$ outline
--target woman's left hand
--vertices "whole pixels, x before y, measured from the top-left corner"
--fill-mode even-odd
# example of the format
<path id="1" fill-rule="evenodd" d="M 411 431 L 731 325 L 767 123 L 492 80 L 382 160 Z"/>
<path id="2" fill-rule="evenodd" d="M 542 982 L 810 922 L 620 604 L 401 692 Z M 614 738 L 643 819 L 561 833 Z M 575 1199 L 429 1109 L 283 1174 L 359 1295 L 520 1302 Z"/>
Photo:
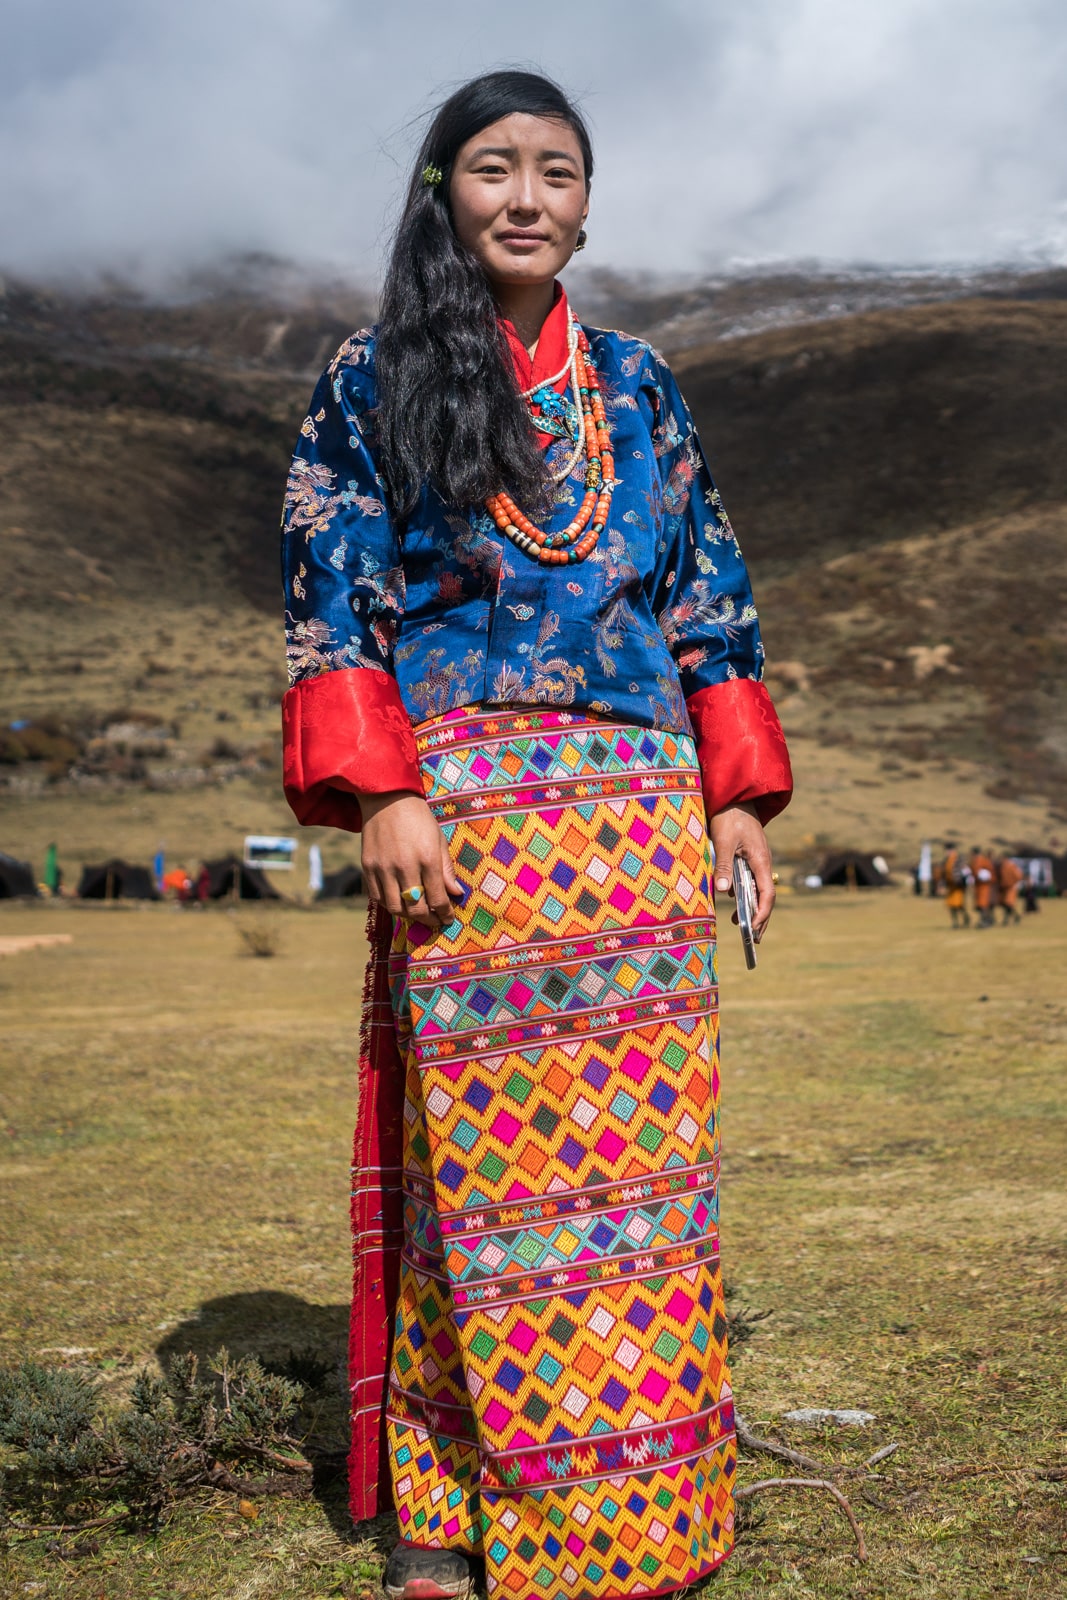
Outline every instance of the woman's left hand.
<path id="1" fill-rule="evenodd" d="M 757 902 L 753 928 L 757 940 L 762 936 L 773 910 L 776 894 L 772 873 L 772 857 L 763 827 L 752 802 L 743 802 L 719 812 L 710 820 L 710 831 L 716 862 L 714 881 L 716 892 L 733 894 L 732 872 L 734 855 L 740 855 L 749 863 L 755 878 Z M 738 919 L 735 910 L 732 920 L 735 924 Z"/>

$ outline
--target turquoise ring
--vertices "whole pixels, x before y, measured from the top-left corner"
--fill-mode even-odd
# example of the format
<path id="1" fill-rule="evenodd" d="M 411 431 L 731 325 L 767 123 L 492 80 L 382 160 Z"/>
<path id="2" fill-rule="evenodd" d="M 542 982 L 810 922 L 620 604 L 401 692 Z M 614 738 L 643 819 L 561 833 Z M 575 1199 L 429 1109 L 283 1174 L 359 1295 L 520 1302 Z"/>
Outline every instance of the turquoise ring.
<path id="1" fill-rule="evenodd" d="M 401 900 L 406 905 L 417 906 L 423 898 L 424 891 L 421 885 L 407 888 L 401 891 Z"/>

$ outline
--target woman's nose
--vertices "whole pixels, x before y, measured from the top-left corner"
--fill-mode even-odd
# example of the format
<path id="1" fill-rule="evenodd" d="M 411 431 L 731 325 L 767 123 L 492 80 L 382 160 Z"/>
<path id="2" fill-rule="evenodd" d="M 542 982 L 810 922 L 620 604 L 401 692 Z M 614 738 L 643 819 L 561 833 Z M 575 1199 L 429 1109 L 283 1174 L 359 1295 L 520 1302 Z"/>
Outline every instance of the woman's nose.
<path id="1" fill-rule="evenodd" d="M 513 212 L 525 215 L 535 214 L 541 209 L 536 191 L 536 187 L 531 179 L 523 177 L 517 179 L 509 197 L 509 209 Z"/>

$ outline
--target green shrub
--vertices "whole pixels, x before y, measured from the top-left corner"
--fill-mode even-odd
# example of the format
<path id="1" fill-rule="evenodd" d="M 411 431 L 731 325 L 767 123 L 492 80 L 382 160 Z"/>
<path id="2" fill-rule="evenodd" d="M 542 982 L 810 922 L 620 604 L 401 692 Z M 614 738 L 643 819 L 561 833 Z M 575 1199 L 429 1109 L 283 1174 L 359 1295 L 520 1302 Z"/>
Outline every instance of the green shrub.
<path id="1" fill-rule="evenodd" d="M 26 1362 L 0 1373 L 0 1440 L 17 1454 L 7 1476 L 8 1527 L 30 1529 L 45 1524 L 70 1530 L 104 1521 L 154 1528 L 170 1503 L 200 1489 L 235 1486 L 231 1468 L 268 1467 L 306 1474 L 310 1469 L 300 1457 L 301 1439 L 289 1431 L 303 1401 L 303 1386 L 267 1369 L 254 1356 L 232 1361 L 224 1348 L 210 1362 L 213 1378 L 203 1379 L 195 1354 L 175 1356 L 162 1378 L 143 1370 L 135 1379 L 127 1404 L 108 1411 L 95 1374 Z"/>

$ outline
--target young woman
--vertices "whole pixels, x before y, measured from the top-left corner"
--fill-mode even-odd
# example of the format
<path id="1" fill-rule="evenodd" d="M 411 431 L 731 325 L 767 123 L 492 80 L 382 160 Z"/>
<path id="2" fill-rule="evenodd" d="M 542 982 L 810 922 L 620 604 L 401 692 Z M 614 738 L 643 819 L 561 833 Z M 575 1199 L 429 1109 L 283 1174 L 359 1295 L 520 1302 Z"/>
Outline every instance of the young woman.
<path id="1" fill-rule="evenodd" d="M 762 680 L 762 650 L 746 571 L 684 403 L 663 360 L 641 340 L 580 325 L 556 277 L 585 239 L 593 158 L 583 117 L 554 84 L 530 73 L 496 72 L 469 83 L 440 106 L 417 159 L 386 279 L 379 326 L 344 343 L 316 389 L 292 466 L 284 527 L 284 573 L 292 685 L 284 700 L 286 792 L 300 821 L 362 831 L 373 950 L 365 996 L 353 1211 L 356 1269 L 351 1348 L 353 1516 L 363 1519 L 393 1500 L 402 1538 L 384 1573 L 391 1600 L 466 1595 L 482 1559 L 491 1596 L 597 1597 L 664 1594 L 708 1574 L 730 1550 L 735 1451 L 717 1237 L 717 1014 L 709 830 L 724 892 L 738 851 L 755 869 L 760 931 L 775 899 L 763 824 L 788 802 L 791 780 L 783 736 Z"/>

